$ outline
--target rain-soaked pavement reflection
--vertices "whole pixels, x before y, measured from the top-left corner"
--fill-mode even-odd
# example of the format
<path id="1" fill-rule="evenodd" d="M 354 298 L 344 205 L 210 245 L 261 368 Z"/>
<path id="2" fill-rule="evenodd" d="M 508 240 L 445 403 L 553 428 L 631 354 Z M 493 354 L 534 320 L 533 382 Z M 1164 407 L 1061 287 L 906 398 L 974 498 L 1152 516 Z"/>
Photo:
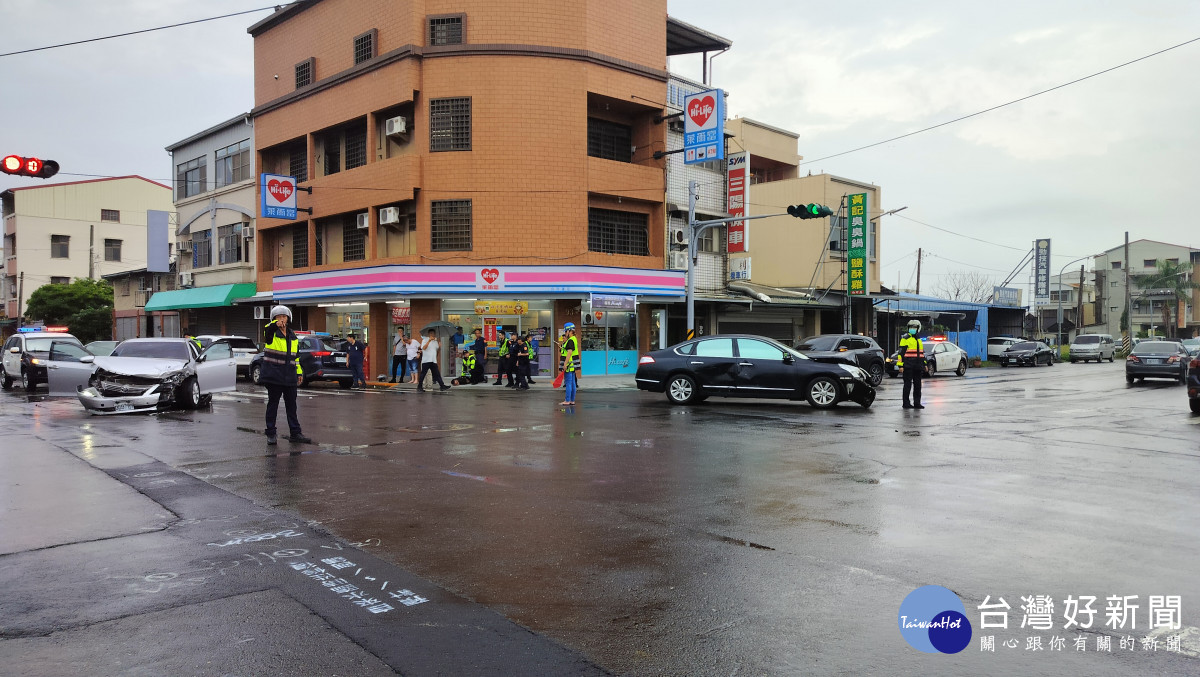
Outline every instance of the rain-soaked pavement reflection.
<path id="1" fill-rule="evenodd" d="M 887 383 L 870 411 L 851 405 L 823 412 L 790 402 L 713 400 L 698 406 L 670 407 L 662 396 L 629 391 L 581 392 L 579 407 L 559 407 L 548 388 L 524 394 L 481 387 L 442 394 L 312 392 L 300 400 L 302 422 L 316 445 L 266 447 L 260 431 L 263 405 L 253 388 L 218 398 L 211 411 L 100 419 L 86 417 L 75 402 L 34 401 L 31 424 L 40 436 L 74 442 L 88 461 L 121 446 L 141 451 L 218 487 L 287 512 L 580 651 L 614 672 L 638 674 L 903 674 L 930 669 L 929 658 L 907 647 L 894 625 L 900 601 L 919 585 L 938 584 L 956 592 L 971 612 L 989 596 L 1004 596 L 1018 613 L 1021 595 L 1182 595 L 1185 625 L 1200 625 L 1186 605 L 1200 603 L 1194 562 L 1200 561 L 1200 527 L 1194 517 L 1200 430 L 1177 386 L 1125 387 L 1118 365 L 1062 365 L 1046 370 L 972 370 L 967 378 L 939 377 L 926 384 L 926 411 L 901 411 L 896 380 Z M 1094 674 L 1178 669 L 1168 656 L 1144 664 L 1092 652 L 1048 658 L 1016 652 L 983 655 L 974 644 L 961 654 L 940 657 L 936 672 Z"/>

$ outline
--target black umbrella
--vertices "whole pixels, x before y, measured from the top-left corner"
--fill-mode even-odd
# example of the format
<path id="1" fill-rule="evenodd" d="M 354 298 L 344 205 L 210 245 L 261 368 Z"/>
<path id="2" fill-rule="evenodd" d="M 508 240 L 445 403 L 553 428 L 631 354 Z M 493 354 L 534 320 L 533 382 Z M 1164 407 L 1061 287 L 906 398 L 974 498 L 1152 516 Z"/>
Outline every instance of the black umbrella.
<path id="1" fill-rule="evenodd" d="M 452 332 L 456 330 L 457 326 L 445 321 L 435 321 L 428 324 L 421 329 L 421 333 L 425 333 L 432 329 L 442 331 Z"/>

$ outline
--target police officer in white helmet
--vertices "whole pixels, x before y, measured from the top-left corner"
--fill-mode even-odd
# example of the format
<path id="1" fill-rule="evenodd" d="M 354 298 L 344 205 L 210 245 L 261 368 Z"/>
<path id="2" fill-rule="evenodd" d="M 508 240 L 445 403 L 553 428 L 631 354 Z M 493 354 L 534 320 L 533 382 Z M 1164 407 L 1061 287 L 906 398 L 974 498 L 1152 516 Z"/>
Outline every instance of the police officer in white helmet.
<path id="1" fill-rule="evenodd" d="M 268 402 L 266 410 L 266 432 L 268 446 L 277 444 L 277 432 L 276 425 L 279 400 L 283 397 L 289 428 L 289 441 L 296 443 L 312 443 L 311 439 L 303 435 L 297 413 L 297 388 L 303 381 L 303 372 L 299 360 L 299 343 L 296 335 L 289 326 L 292 316 L 290 309 L 282 305 L 275 305 L 270 312 L 272 319 L 266 326 L 264 332 L 264 354 L 261 367 L 260 383 L 266 387 L 268 394 Z"/>

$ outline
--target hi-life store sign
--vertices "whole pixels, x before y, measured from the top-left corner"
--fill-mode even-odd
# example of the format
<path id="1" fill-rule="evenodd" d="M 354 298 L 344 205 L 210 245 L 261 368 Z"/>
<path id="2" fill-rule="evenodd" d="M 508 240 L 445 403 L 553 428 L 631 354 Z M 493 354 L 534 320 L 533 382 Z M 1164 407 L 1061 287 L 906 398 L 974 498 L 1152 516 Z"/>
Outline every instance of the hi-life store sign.
<path id="1" fill-rule="evenodd" d="M 684 98 L 684 146 L 685 164 L 692 164 L 724 158 L 725 99 L 723 90 L 717 89 L 696 93 Z"/>
<path id="2" fill-rule="evenodd" d="M 275 218 L 293 220 L 297 219 L 296 179 L 292 176 L 275 175 L 263 173 L 261 177 L 261 217 L 266 218 Z"/>
<path id="3" fill-rule="evenodd" d="M 847 269 L 848 281 L 847 290 L 849 296 L 864 296 L 869 293 L 868 236 L 869 193 L 848 195 L 849 214 L 847 241 Z"/>

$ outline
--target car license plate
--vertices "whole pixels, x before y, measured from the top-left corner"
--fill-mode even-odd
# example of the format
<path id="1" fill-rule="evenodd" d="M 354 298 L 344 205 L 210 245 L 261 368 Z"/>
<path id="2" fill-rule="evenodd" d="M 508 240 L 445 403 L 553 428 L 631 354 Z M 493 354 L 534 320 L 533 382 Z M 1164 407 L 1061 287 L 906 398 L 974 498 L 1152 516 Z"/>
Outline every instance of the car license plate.
<path id="1" fill-rule="evenodd" d="M 1008 360 L 1010 364 L 1014 364 L 1018 362 L 1017 358 L 1009 358 L 1009 360 Z"/>
<path id="2" fill-rule="evenodd" d="M 115 411 L 119 412 L 123 412 L 132 411 L 134 408 L 132 404 L 125 402 L 118 402 L 115 406 Z"/>
<path id="3" fill-rule="evenodd" d="M 343 357 L 336 357 L 335 359 L 335 363 L 338 364 L 344 364 L 347 362 L 347 358 Z"/>

